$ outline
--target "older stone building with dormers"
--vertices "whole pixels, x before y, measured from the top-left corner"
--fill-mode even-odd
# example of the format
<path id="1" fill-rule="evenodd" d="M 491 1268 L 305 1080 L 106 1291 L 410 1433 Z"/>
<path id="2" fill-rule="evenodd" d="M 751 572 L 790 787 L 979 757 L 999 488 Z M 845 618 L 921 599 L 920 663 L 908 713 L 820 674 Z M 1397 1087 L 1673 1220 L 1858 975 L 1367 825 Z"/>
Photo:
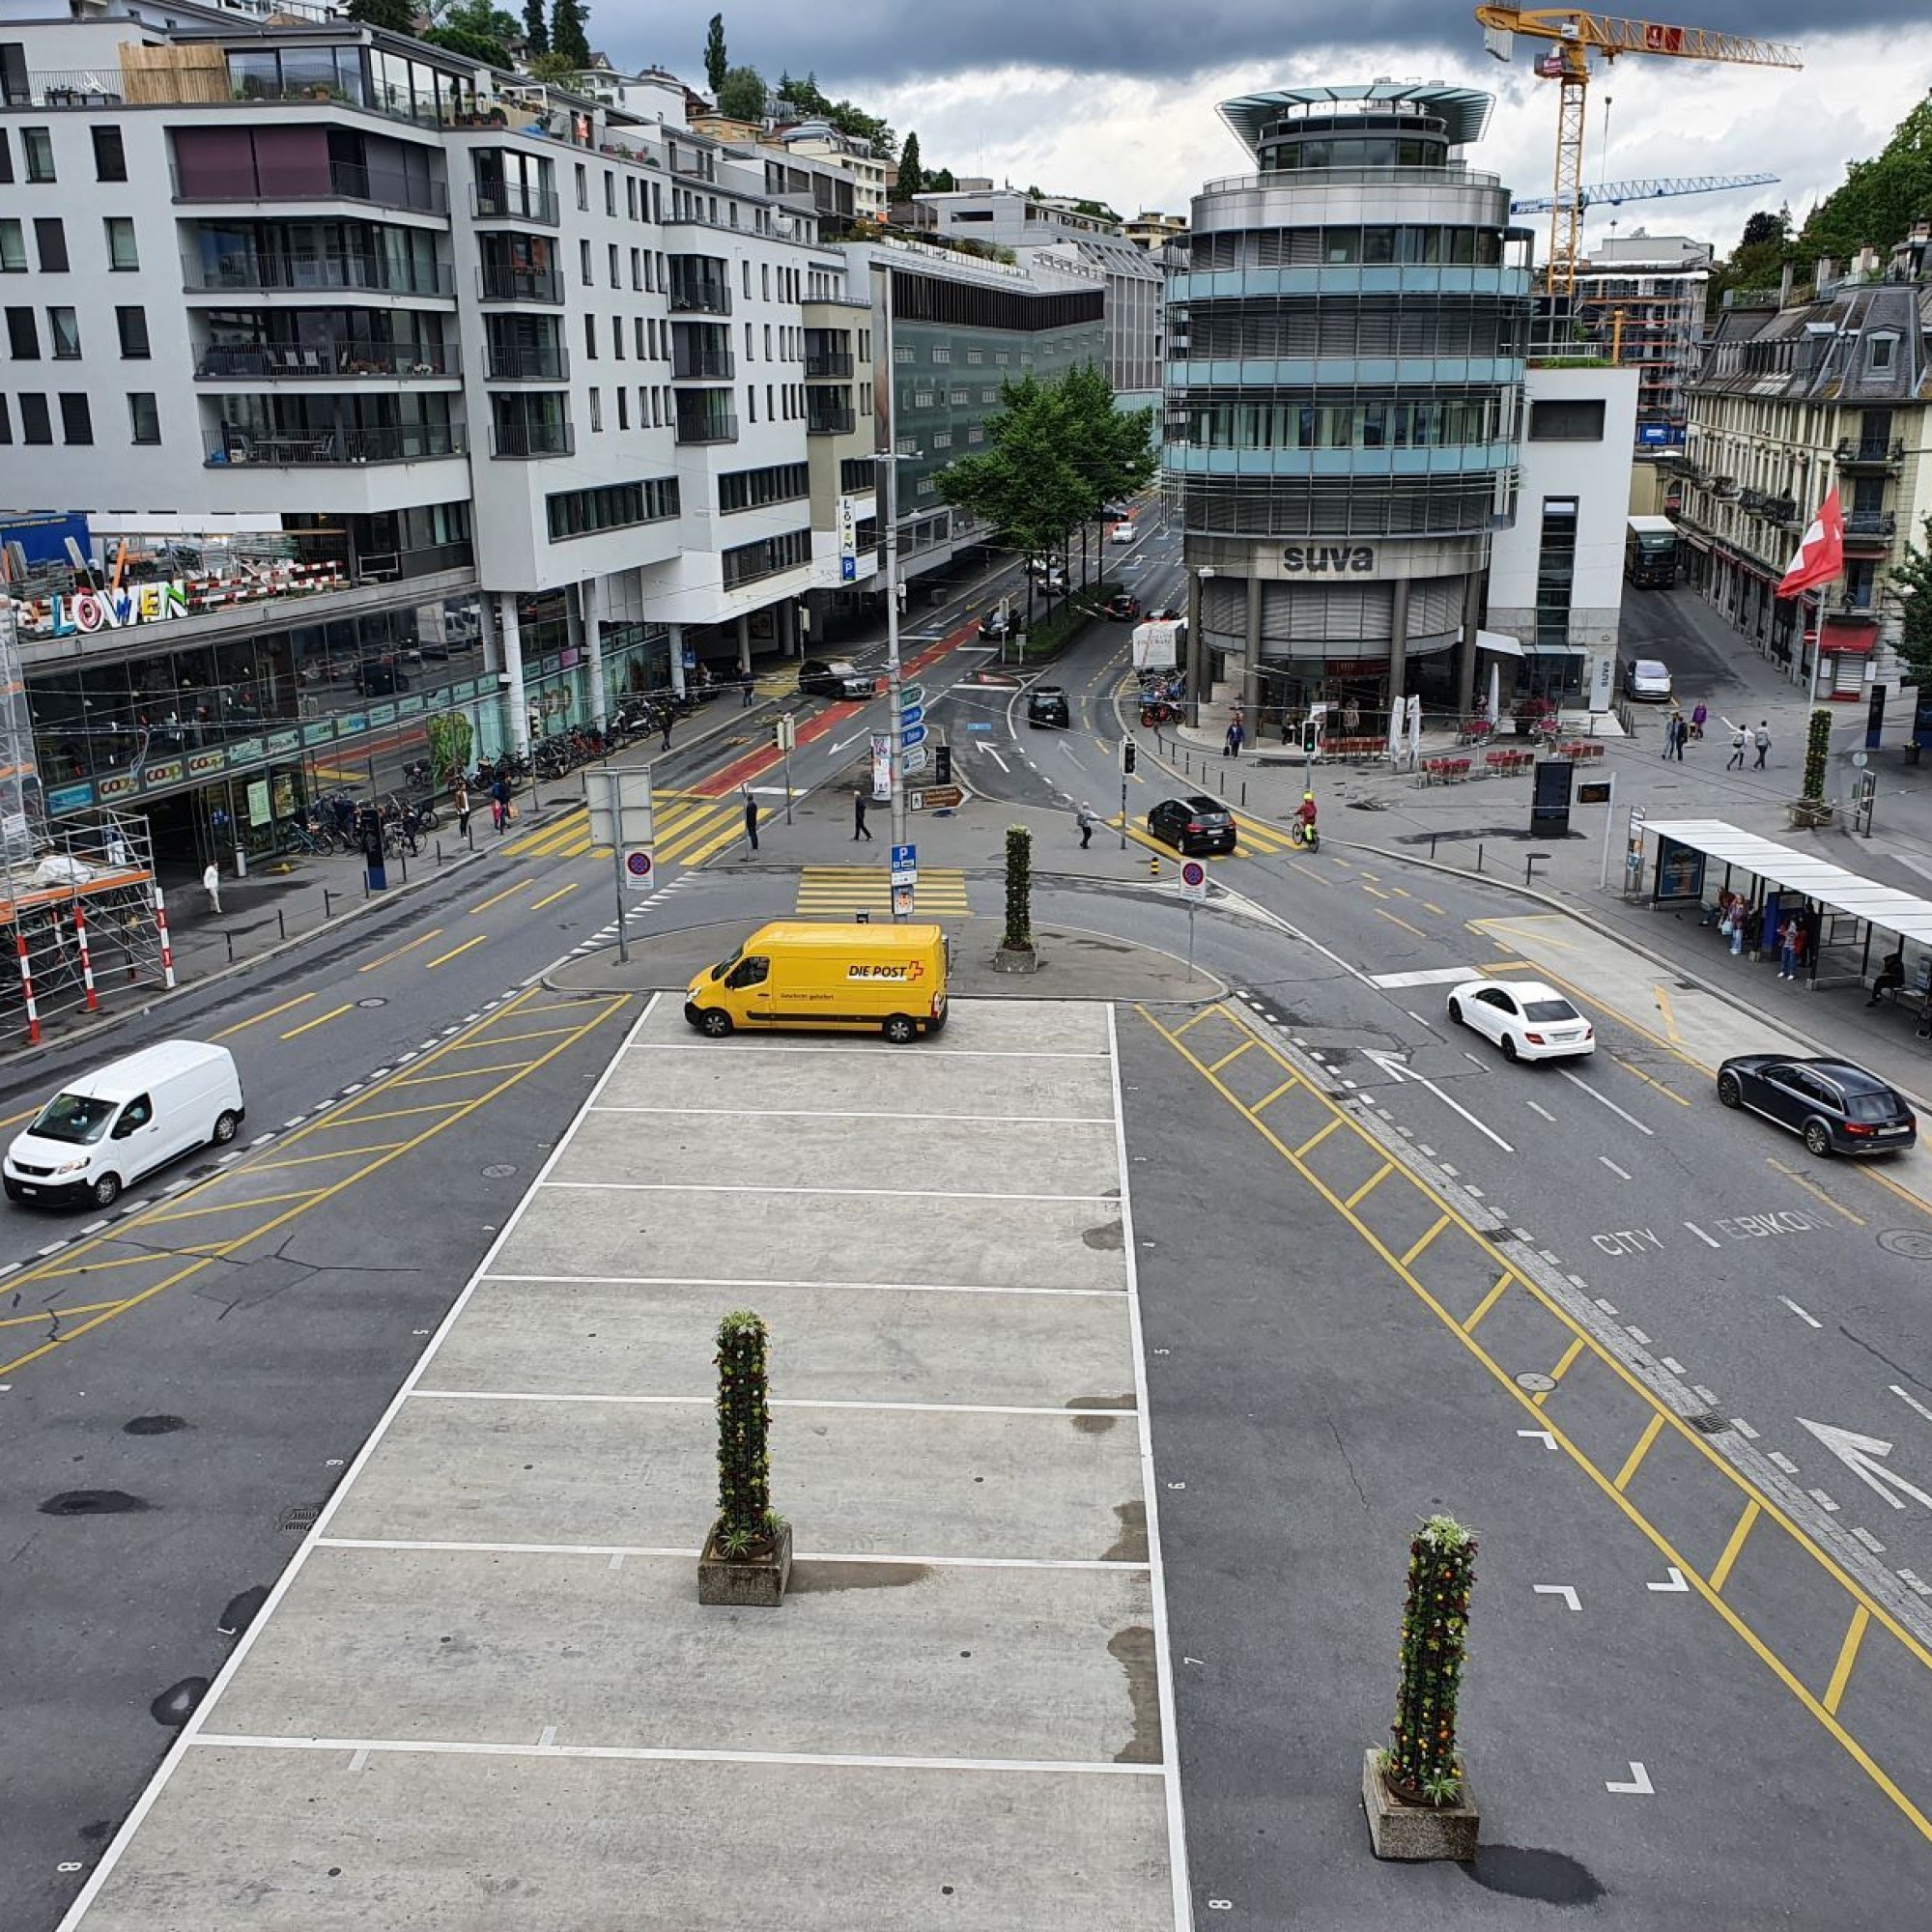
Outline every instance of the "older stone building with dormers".
<path id="1" fill-rule="evenodd" d="M 1792 302 L 1788 291 L 1738 296 L 1720 316 L 1690 391 L 1682 511 L 1688 580 L 1794 681 L 1847 699 L 1896 677 L 1889 648 L 1900 614 L 1887 588 L 1889 573 L 1932 508 L 1932 224 L 1920 222 L 1885 263 L 1869 253 L 1841 277 L 1821 261 L 1814 297 Z M 1840 580 L 1800 600 L 1777 600 L 1774 590 L 1819 502 L 1835 487 L 1846 517 L 1845 568 Z"/>

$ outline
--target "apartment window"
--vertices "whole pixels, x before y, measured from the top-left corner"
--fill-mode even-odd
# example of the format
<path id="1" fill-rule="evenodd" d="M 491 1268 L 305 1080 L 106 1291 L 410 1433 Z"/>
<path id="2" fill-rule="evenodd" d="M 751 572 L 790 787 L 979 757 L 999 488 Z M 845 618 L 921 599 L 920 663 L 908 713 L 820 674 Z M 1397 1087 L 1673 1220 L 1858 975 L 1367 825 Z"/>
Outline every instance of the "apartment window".
<path id="1" fill-rule="evenodd" d="M 952 438 L 951 432 L 937 432 L 930 439 L 930 445 L 935 448 L 951 448 L 952 441 Z"/>
<path id="2" fill-rule="evenodd" d="M 68 271 L 70 265 L 63 220 L 56 218 L 35 218 L 36 244 L 41 271 L 49 273 Z"/>
<path id="3" fill-rule="evenodd" d="M 810 467 L 806 462 L 726 472 L 718 477 L 719 513 L 732 514 L 786 501 L 804 499 L 810 496 Z"/>
<path id="4" fill-rule="evenodd" d="M 96 126 L 91 131 L 98 183 L 124 183 L 128 180 L 122 134 L 119 126 Z"/>
<path id="5" fill-rule="evenodd" d="M 643 286 L 642 273 L 642 255 L 640 250 L 634 247 L 629 250 L 630 262 L 630 285 L 633 291 L 641 291 Z"/>
<path id="6" fill-rule="evenodd" d="M 121 355 L 124 359 L 148 359 L 152 354 L 144 308 L 139 306 L 122 306 L 115 309 Z"/>
<path id="7" fill-rule="evenodd" d="M 1870 338 L 1867 345 L 1867 367 L 1873 373 L 1887 372 L 1892 368 L 1898 337 L 1889 334 L 1879 334 Z"/>
<path id="8" fill-rule="evenodd" d="M 769 265 L 761 265 L 760 281 L 763 299 L 767 301 L 771 300 L 771 273 Z"/>
<path id="9" fill-rule="evenodd" d="M 648 389 L 649 407 L 649 419 L 652 427 L 662 427 L 660 400 L 660 391 L 655 385 Z M 640 404 L 645 392 L 640 391 Z M 642 411 L 640 407 L 640 422 L 642 415 Z"/>
<path id="10" fill-rule="evenodd" d="M 904 344 L 895 345 L 894 358 L 896 363 L 910 363 L 914 358 L 914 352 L 911 346 Z"/>
<path id="11" fill-rule="evenodd" d="M 0 128 L 0 185 L 12 184 L 14 179 L 9 136 L 4 128 Z"/>
<path id="12" fill-rule="evenodd" d="M 625 359 L 625 351 L 623 329 L 623 318 L 619 315 L 611 315 L 611 330 L 613 356 L 617 359 Z"/>
<path id="13" fill-rule="evenodd" d="M 620 262 L 620 252 L 618 244 L 609 242 L 608 247 L 607 270 L 609 284 L 613 290 L 621 287 Z"/>
<path id="14" fill-rule="evenodd" d="M 774 402 L 774 384 L 766 384 L 766 412 L 768 420 L 777 420 L 777 412 Z"/>
<path id="15" fill-rule="evenodd" d="M 1535 596 L 1536 642 L 1560 647 L 1568 642 L 1577 555 L 1577 498 L 1544 498 Z"/>
<path id="16" fill-rule="evenodd" d="M 0 445 L 11 444 L 14 440 L 8 399 L 4 394 L 0 394 Z"/>
<path id="17" fill-rule="evenodd" d="M 751 265 L 748 260 L 741 263 L 742 294 L 748 300 L 752 296 Z"/>
<path id="18" fill-rule="evenodd" d="M 59 397 L 64 441 L 71 445 L 87 445 L 93 442 L 89 398 L 86 393 L 63 392 Z"/>
<path id="19" fill-rule="evenodd" d="M 593 266 L 591 242 L 586 239 L 580 239 L 580 271 L 582 284 L 587 287 L 593 285 Z"/>
<path id="20" fill-rule="evenodd" d="M 51 421 L 47 399 L 43 393 L 21 393 L 18 398 L 21 417 L 21 440 L 28 444 L 52 444 Z"/>
<path id="21" fill-rule="evenodd" d="M 593 433 L 601 433 L 603 429 L 601 399 L 601 390 L 593 385 L 588 391 L 588 398 L 590 428 Z"/>
<path id="22" fill-rule="evenodd" d="M 596 318 L 587 313 L 582 318 L 582 325 L 586 357 L 595 360 L 598 355 L 597 344 Z"/>
<path id="23" fill-rule="evenodd" d="M 639 202 L 636 177 L 627 175 L 625 182 L 626 193 L 627 215 L 633 222 L 639 218 Z"/>
<path id="24" fill-rule="evenodd" d="M 614 217 L 616 213 L 615 193 L 615 178 L 613 170 L 606 169 L 603 174 L 604 196 L 607 215 Z"/>
<path id="25" fill-rule="evenodd" d="M 589 207 L 586 165 L 580 163 L 575 166 L 576 202 L 580 211 L 587 211 Z"/>
<path id="26" fill-rule="evenodd" d="M 983 427 L 975 424 L 967 430 L 967 440 L 970 446 L 981 443 L 983 440 Z"/>
<path id="27" fill-rule="evenodd" d="M 754 346 L 754 327 L 749 320 L 743 324 L 745 340 L 744 345 L 744 353 L 748 361 L 753 358 L 755 353 Z"/>
<path id="28" fill-rule="evenodd" d="M 746 393 L 747 401 L 747 416 L 750 423 L 758 421 L 755 385 L 748 384 Z"/>
<path id="29" fill-rule="evenodd" d="M 642 317 L 633 317 L 634 351 L 638 359 L 647 359 L 647 339 L 652 346 L 648 354 L 654 356 L 655 325 L 653 320 L 649 325 L 647 336 L 647 320 Z"/>
<path id="30" fill-rule="evenodd" d="M 72 307 L 49 307 L 46 312 L 50 352 L 54 359 L 79 359 L 82 354 L 76 313 Z"/>
<path id="31" fill-rule="evenodd" d="M 1602 441 L 1605 434 L 1605 405 L 1603 400 L 1577 398 L 1531 402 L 1528 436 L 1530 440 L 1572 440 Z"/>
<path id="32" fill-rule="evenodd" d="M 951 389 L 948 398 L 950 405 L 962 405 L 970 402 L 970 394 L 966 389 Z"/>
<path id="33" fill-rule="evenodd" d="M 619 430 L 624 431 L 629 429 L 629 392 L 626 387 L 620 386 L 615 389 L 615 396 Z"/>
<path id="34" fill-rule="evenodd" d="M 35 311 L 30 307 L 7 307 L 5 314 L 10 357 L 16 361 L 40 359 L 40 349 Z"/>
<path id="35" fill-rule="evenodd" d="M 43 128 L 27 128 L 20 130 L 26 181 L 30 183 L 54 183 L 56 176 L 49 129 Z"/>
<path id="36" fill-rule="evenodd" d="M 982 351 L 969 349 L 966 353 L 966 360 L 969 365 L 979 365 L 983 363 L 984 358 Z"/>
<path id="37" fill-rule="evenodd" d="M 161 441 L 156 396 L 152 392 L 128 392 L 128 397 L 131 442 L 135 444 L 157 444 Z"/>
<path id="38" fill-rule="evenodd" d="M 810 563 L 811 555 L 811 533 L 809 527 L 724 551 L 721 556 L 723 586 L 727 589 Z"/>
<path id="39" fill-rule="evenodd" d="M 772 341 L 772 326 L 768 323 L 763 326 L 764 359 L 769 360 L 773 359 Z"/>
<path id="40" fill-rule="evenodd" d="M 133 219 L 123 216 L 103 217 L 109 269 L 114 271 L 131 271 L 139 269 L 138 249 Z"/>
<path id="41" fill-rule="evenodd" d="M 869 457 L 841 459 L 839 484 L 841 494 L 861 494 L 875 490 L 875 460 Z"/>
<path id="42" fill-rule="evenodd" d="M 26 272 L 28 268 L 23 228 L 19 219 L 0 219 L 0 272 L 18 273 Z"/>
<path id="43" fill-rule="evenodd" d="M 934 347 L 931 352 L 931 359 L 935 364 L 950 363 L 952 359 L 952 352 L 950 348 Z"/>

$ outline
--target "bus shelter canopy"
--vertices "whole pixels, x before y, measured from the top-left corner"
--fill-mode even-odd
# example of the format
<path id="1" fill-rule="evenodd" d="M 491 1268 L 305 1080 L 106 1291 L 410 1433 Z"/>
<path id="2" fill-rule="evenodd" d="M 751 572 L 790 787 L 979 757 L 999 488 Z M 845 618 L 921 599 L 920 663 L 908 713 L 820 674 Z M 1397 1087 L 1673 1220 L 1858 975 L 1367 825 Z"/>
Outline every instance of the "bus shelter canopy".
<path id="1" fill-rule="evenodd" d="M 1864 877 L 1808 854 L 1716 820 L 1672 821 L 1651 820 L 1643 830 L 1706 854 L 1708 859 L 1745 871 L 1786 892 L 1800 894 L 1838 913 L 1932 949 L 1932 901 Z"/>

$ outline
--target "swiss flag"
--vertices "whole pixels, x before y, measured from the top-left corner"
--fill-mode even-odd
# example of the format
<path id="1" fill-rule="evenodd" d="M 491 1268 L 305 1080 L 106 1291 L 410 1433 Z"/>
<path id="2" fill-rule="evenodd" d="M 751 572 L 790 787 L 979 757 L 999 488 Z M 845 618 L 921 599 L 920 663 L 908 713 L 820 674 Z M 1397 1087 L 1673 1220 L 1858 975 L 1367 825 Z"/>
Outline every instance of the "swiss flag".
<path id="1" fill-rule="evenodd" d="M 1833 581 L 1843 572 L 1844 517 L 1835 488 L 1826 496 L 1804 535 L 1798 552 L 1776 588 L 1776 597 L 1791 598 L 1806 589 Z"/>

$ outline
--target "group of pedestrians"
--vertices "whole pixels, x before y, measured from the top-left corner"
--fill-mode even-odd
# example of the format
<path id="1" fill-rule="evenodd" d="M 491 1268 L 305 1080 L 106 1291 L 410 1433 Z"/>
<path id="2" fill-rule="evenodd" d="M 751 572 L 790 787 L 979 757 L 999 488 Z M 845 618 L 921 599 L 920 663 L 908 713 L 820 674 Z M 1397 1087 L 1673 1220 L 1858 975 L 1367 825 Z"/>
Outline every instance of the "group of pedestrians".
<path id="1" fill-rule="evenodd" d="M 1683 760 L 1688 742 L 1703 740 L 1710 713 L 1705 703 L 1699 699 L 1688 718 L 1674 705 L 1665 722 L 1665 734 L 1661 756 L 1665 760 Z M 1726 770 L 1745 770 L 1747 752 L 1755 751 L 1754 770 L 1766 770 L 1771 741 L 1767 721 L 1761 719 L 1753 729 L 1720 717 L 1719 722 L 1730 734 L 1731 749 Z"/>

